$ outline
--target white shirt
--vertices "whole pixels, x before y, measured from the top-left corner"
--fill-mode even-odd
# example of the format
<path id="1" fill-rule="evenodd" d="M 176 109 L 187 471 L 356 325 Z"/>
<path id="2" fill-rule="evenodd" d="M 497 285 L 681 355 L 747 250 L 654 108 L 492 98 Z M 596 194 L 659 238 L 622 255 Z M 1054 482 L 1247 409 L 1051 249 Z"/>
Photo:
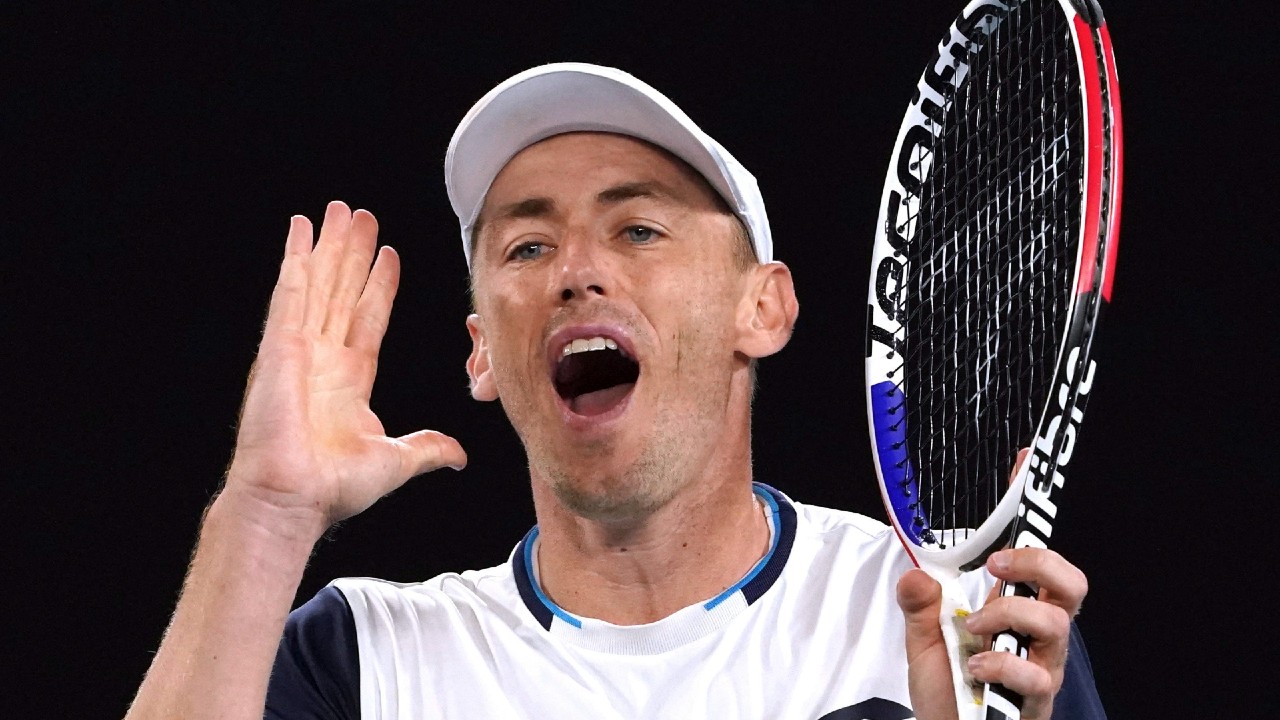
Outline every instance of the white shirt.
<path id="1" fill-rule="evenodd" d="M 342 578 L 331 584 L 347 602 L 358 651 L 358 690 L 346 690 L 362 718 L 592 719 L 675 718 L 898 720 L 910 717 L 902 614 L 895 601 L 895 582 L 912 564 L 889 527 L 861 515 L 794 503 L 776 490 L 757 484 L 754 490 L 767 507 L 771 533 L 770 550 L 745 578 L 723 593 L 650 624 L 626 627 L 573 615 L 554 605 L 539 589 L 535 573 L 536 526 L 516 548 L 508 562 L 489 569 L 442 575 L 422 583 L 404 584 L 364 578 Z M 267 717 L 288 717 L 298 673 L 319 687 L 353 674 L 350 670 L 316 681 L 322 673 L 297 670 L 298 626 L 281 647 L 296 646 L 291 659 L 278 660 L 271 695 L 280 699 Z M 991 584 L 990 576 L 980 572 L 966 577 L 966 588 L 977 605 Z"/>

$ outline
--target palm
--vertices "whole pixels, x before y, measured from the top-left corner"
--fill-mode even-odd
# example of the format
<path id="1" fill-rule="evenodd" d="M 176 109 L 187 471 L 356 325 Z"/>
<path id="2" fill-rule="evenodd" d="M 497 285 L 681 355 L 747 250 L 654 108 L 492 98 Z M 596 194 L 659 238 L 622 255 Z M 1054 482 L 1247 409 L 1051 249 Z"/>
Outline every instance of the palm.
<path id="1" fill-rule="evenodd" d="M 399 279 L 398 257 L 385 247 L 369 270 L 376 246 L 377 222 L 363 210 L 352 216 L 343 204 L 331 204 L 319 241 L 312 251 L 309 222 L 295 217 L 242 414 L 235 458 L 228 479 L 228 486 L 255 494 L 276 506 L 316 510 L 327 524 L 359 512 L 412 476 L 445 465 L 461 466 L 466 457 L 454 439 L 427 430 L 400 438 L 389 438 L 369 404 L 379 351 Z"/>

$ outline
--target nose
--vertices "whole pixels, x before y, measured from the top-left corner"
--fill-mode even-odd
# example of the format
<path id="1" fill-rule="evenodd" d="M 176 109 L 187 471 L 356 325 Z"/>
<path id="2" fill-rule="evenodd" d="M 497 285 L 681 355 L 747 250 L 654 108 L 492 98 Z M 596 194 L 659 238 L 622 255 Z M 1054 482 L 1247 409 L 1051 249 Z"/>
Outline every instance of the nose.
<path id="1" fill-rule="evenodd" d="M 602 263 L 603 259 L 598 248 L 586 238 L 575 238 L 562 244 L 557 254 L 560 268 L 558 288 L 560 300 L 565 303 L 575 299 L 586 300 L 594 296 L 606 296 L 607 272 Z"/>

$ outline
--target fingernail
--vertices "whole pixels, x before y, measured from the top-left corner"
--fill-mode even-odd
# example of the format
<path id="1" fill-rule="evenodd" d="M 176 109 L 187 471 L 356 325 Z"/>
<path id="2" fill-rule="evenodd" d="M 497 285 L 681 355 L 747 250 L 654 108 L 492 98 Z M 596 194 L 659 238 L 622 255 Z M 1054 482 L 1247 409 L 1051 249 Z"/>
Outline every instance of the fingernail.
<path id="1" fill-rule="evenodd" d="M 964 619 L 965 627 L 971 631 L 978 622 L 981 617 L 981 611 L 975 611 L 968 614 Z"/>
<path id="2" fill-rule="evenodd" d="M 978 674 L 988 667 L 989 660 L 986 654 L 979 654 L 969 658 L 967 665 L 971 674 Z"/>
<path id="3" fill-rule="evenodd" d="M 1008 551 L 1002 550 L 993 554 L 990 559 L 994 568 L 998 570 L 1008 570 L 1011 563 L 1011 555 Z"/>

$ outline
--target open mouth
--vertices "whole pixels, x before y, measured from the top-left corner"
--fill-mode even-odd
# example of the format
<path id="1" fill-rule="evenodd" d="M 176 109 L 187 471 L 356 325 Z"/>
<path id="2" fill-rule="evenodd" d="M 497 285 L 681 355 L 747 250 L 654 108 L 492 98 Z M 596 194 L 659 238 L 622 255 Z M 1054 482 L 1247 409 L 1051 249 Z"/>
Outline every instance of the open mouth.
<path id="1" fill-rule="evenodd" d="M 554 370 L 553 381 L 556 391 L 571 411 L 578 415 L 593 416 L 604 414 L 620 405 L 633 389 L 639 375 L 639 364 L 611 338 L 597 337 L 575 339 L 565 346 Z"/>

